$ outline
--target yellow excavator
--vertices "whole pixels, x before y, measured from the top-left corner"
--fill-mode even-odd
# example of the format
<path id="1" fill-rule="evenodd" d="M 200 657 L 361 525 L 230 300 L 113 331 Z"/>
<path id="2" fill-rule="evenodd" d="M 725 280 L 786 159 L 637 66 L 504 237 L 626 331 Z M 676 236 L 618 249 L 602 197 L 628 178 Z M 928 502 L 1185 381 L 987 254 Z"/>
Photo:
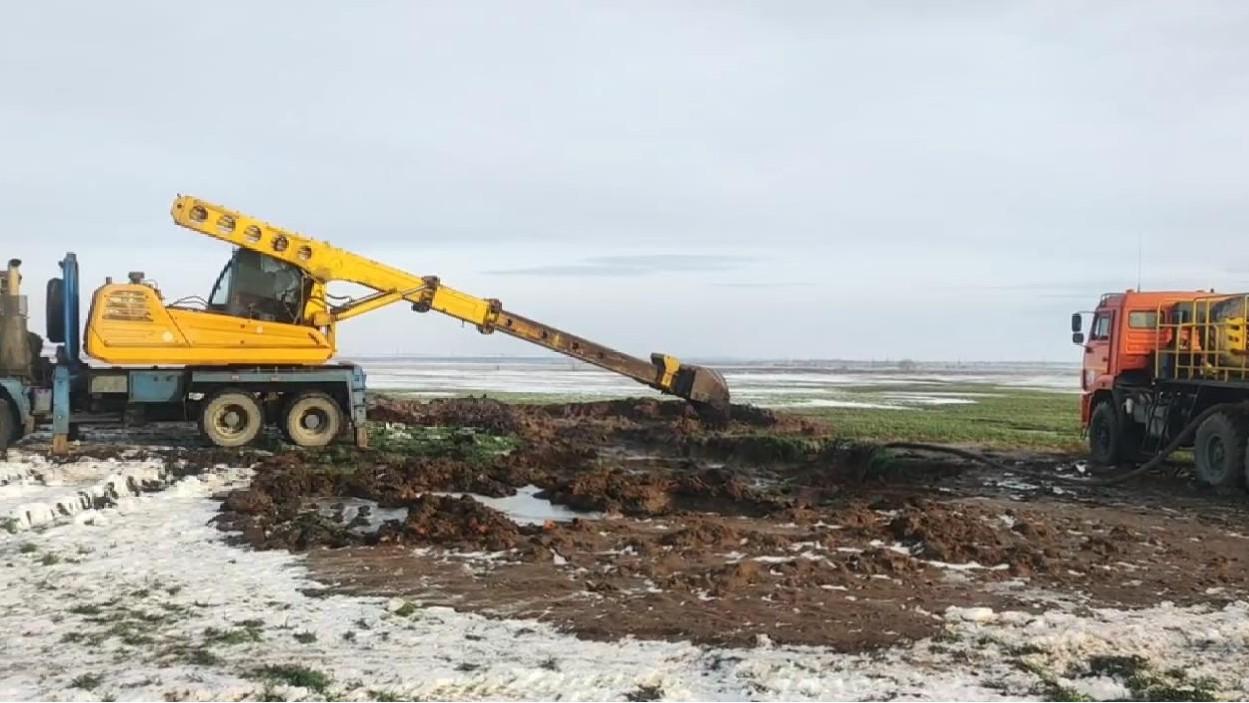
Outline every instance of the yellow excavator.
<path id="1" fill-rule="evenodd" d="M 177 196 L 170 211 L 176 224 L 236 246 L 235 252 L 218 277 L 209 297 L 177 300 L 166 304 L 155 286 L 145 281 L 142 273 L 131 273 L 128 283 L 107 283 L 94 292 L 84 336 L 86 354 L 107 363 L 126 365 L 183 365 L 196 368 L 263 367 L 319 367 L 335 355 L 338 323 L 401 301 L 417 312 L 435 311 L 474 325 L 482 333 L 500 332 L 626 376 L 722 416 L 729 406 L 729 391 L 722 375 L 713 369 L 686 364 L 666 354 L 652 354 L 648 362 L 505 310 L 499 300 L 478 298 L 442 284 L 436 276 L 418 276 L 192 196 Z M 332 281 L 358 284 L 372 291 L 357 298 L 334 297 L 326 289 Z M 222 433 L 210 434 L 220 445 Z M 229 430 L 227 421 L 218 430 Z"/>

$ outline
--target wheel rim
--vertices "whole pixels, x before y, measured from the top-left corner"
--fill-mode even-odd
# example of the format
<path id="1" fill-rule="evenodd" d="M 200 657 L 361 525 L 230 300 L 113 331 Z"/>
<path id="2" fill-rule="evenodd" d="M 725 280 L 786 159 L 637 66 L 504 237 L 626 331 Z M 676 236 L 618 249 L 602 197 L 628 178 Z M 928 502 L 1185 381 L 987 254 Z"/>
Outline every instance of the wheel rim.
<path id="1" fill-rule="evenodd" d="M 331 421 L 328 413 L 323 408 L 315 407 L 311 407 L 306 409 L 299 417 L 297 423 L 301 431 L 313 436 L 323 435 L 329 431 L 331 425 Z"/>
<path id="2" fill-rule="evenodd" d="M 1111 434 L 1105 422 L 1095 424 L 1092 431 L 1093 435 L 1094 448 L 1099 455 L 1103 457 L 1108 456 L 1111 442 Z"/>
<path id="3" fill-rule="evenodd" d="M 1225 444 L 1220 436 L 1214 435 L 1209 438 L 1206 443 L 1206 455 L 1208 459 L 1208 465 L 1212 478 L 1221 478 L 1227 473 L 1226 460 L 1227 457 Z"/>
<path id="4" fill-rule="evenodd" d="M 238 403 L 231 403 L 218 408 L 213 417 L 213 427 L 221 435 L 228 438 L 235 438 L 245 434 L 249 424 L 248 419 L 249 413 L 247 408 Z"/>

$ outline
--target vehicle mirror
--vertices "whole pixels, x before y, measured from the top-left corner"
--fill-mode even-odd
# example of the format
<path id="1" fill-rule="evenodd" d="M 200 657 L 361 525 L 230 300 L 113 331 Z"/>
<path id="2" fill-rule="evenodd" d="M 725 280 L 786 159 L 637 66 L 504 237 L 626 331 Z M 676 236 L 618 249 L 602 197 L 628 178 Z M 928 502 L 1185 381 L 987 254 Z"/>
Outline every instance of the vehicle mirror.
<path id="1" fill-rule="evenodd" d="M 1073 313 L 1071 317 L 1071 330 L 1073 333 L 1080 332 L 1083 326 L 1082 319 L 1082 315 L 1079 313 Z"/>
<path id="2" fill-rule="evenodd" d="M 1073 344 L 1079 345 L 1084 343 L 1085 338 L 1083 333 L 1078 331 L 1072 333 L 1072 340 Z"/>

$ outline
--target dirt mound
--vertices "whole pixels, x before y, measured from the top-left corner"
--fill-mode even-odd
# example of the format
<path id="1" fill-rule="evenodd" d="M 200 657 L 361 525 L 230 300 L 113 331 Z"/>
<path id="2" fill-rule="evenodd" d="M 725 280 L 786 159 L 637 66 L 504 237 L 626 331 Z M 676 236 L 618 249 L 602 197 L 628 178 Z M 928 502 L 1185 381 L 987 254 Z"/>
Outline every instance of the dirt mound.
<path id="1" fill-rule="evenodd" d="M 719 565 L 705 570 L 695 571 L 682 571 L 665 575 L 658 580 L 661 588 L 692 593 L 704 593 L 711 597 L 721 598 L 732 593 L 740 592 L 768 580 L 768 574 L 760 563 L 752 561 L 745 561 Z"/>
<path id="2" fill-rule="evenodd" d="M 324 547 L 339 548 L 355 544 L 360 544 L 363 540 L 361 536 L 352 532 L 344 525 L 314 511 L 307 511 L 298 514 L 294 519 L 279 523 L 264 536 L 263 544 L 264 548 L 281 548 L 299 551 L 304 551 L 316 547 Z"/>
<path id="3" fill-rule="evenodd" d="M 634 516 L 658 516 L 680 511 L 710 511 L 728 514 L 762 514 L 782 508 L 780 503 L 743 484 L 729 472 L 717 468 L 678 474 L 640 473 L 617 469 L 600 469 L 558 481 L 544 492 L 543 497 L 577 510 L 608 512 Z"/>
<path id="4" fill-rule="evenodd" d="M 730 416 L 731 422 L 757 427 L 771 427 L 777 425 L 779 421 L 778 415 L 772 410 L 752 405 L 736 404 L 731 406 Z"/>
<path id="5" fill-rule="evenodd" d="M 927 559 L 948 563 L 963 563 L 976 562 L 985 566 L 1009 564 L 1016 573 L 1031 573 L 1048 568 L 1048 559 L 1023 533 L 1037 534 L 1030 522 L 1017 522 L 1010 516 L 989 514 L 971 507 L 920 501 L 906 507 L 888 524 L 889 531 L 896 539 L 912 547 L 917 555 Z M 1015 530 L 1018 525 L 1030 525 L 1027 530 Z"/>
<path id="6" fill-rule="evenodd" d="M 513 495 L 516 487 L 547 481 L 548 467 L 575 466 L 586 460 L 585 453 L 576 450 L 551 447 L 497 456 L 484 461 L 471 461 L 451 456 L 401 455 L 340 447 L 332 452 L 292 452 L 265 458 L 256 465 L 257 472 L 250 489 L 267 495 L 276 503 L 306 497 L 354 497 L 375 500 L 384 507 L 398 507 L 428 491 L 470 492 L 493 497 Z"/>
<path id="7" fill-rule="evenodd" d="M 248 515 L 262 515 L 271 512 L 274 508 L 273 500 L 266 492 L 250 489 L 245 489 L 232 491 L 226 498 L 222 507 L 223 510 Z"/>
<path id="8" fill-rule="evenodd" d="M 399 422 L 410 425 L 448 427 L 474 427 L 498 434 L 514 434 L 520 427 L 514 407 L 488 398 L 461 398 L 435 399 L 427 401 L 407 401 L 381 397 L 370 406 L 368 413 L 370 419 L 387 422 Z"/>
<path id="9" fill-rule="evenodd" d="M 611 512 L 629 515 L 658 515 L 672 510 L 672 500 L 669 481 L 653 475 L 640 476 L 618 469 L 596 471 L 577 476 L 545 491 L 543 497 L 576 510 Z"/>
<path id="10" fill-rule="evenodd" d="M 819 460 L 826 450 L 827 439 L 773 434 L 714 434 L 692 438 L 688 441 L 691 451 L 699 456 L 740 463 L 768 464 L 780 462 L 791 463 Z"/>
<path id="11" fill-rule="evenodd" d="M 685 527 L 665 535 L 658 540 L 661 545 L 674 547 L 680 549 L 715 547 L 730 547 L 737 546 L 743 538 L 738 531 L 720 521 L 704 520 L 688 521 Z"/>
<path id="12" fill-rule="evenodd" d="M 680 400 L 663 400 L 651 398 L 636 398 L 577 403 L 517 406 L 527 413 L 539 414 L 549 418 L 564 419 L 590 419 L 618 421 L 625 420 L 640 423 L 664 422 L 669 423 L 689 422 L 691 430 L 707 424 L 691 403 Z M 730 407 L 729 418 L 731 424 L 742 427 L 767 428 L 782 426 L 792 427 L 807 424 L 815 428 L 815 424 L 790 416 L 782 416 L 769 409 L 743 404 L 735 404 Z"/>
<path id="13" fill-rule="evenodd" d="M 577 403 L 533 405 L 520 406 L 526 412 L 550 418 L 569 419 L 609 419 L 613 421 L 626 420 L 638 421 L 675 420 L 681 419 L 698 420 L 698 415 L 690 404 L 684 401 L 666 401 L 650 398 L 635 398 Z"/>
<path id="14" fill-rule="evenodd" d="M 376 532 L 377 543 L 404 543 L 499 551 L 513 548 L 519 545 L 523 538 L 522 530 L 502 513 L 486 506 L 471 498 L 436 495 L 423 495 L 408 503 L 409 513 L 405 521 L 388 521 Z"/>
<path id="15" fill-rule="evenodd" d="M 838 566 L 846 573 L 864 576 L 897 576 L 905 574 L 913 574 L 924 569 L 924 565 L 917 563 L 909 556 L 894 550 L 878 547 L 865 550 L 861 552 L 848 554 L 838 562 Z"/>

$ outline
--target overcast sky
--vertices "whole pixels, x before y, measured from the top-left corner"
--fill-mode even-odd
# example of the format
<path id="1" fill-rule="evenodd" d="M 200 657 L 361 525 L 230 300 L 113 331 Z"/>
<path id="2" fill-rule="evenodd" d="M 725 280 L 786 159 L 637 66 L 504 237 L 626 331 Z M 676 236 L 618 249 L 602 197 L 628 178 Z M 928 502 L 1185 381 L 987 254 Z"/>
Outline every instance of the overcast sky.
<path id="1" fill-rule="evenodd" d="M 639 355 L 658 350 L 691 357 L 1079 360 L 1065 318 L 1104 291 L 1136 286 L 1139 242 L 1145 287 L 1249 289 L 1249 2 L 871 2 L 652 3 L 10 2 L 0 10 L 0 255 L 25 259 L 33 309 L 41 310 L 42 285 L 66 250 L 78 252 L 87 287 L 141 268 L 172 298 L 208 292 L 229 247 L 171 225 L 167 207 L 178 192 L 213 200 L 503 303 L 507 308 Z M 523 344 L 396 307 L 343 324 L 339 340 L 343 353 L 535 354 Z"/>

